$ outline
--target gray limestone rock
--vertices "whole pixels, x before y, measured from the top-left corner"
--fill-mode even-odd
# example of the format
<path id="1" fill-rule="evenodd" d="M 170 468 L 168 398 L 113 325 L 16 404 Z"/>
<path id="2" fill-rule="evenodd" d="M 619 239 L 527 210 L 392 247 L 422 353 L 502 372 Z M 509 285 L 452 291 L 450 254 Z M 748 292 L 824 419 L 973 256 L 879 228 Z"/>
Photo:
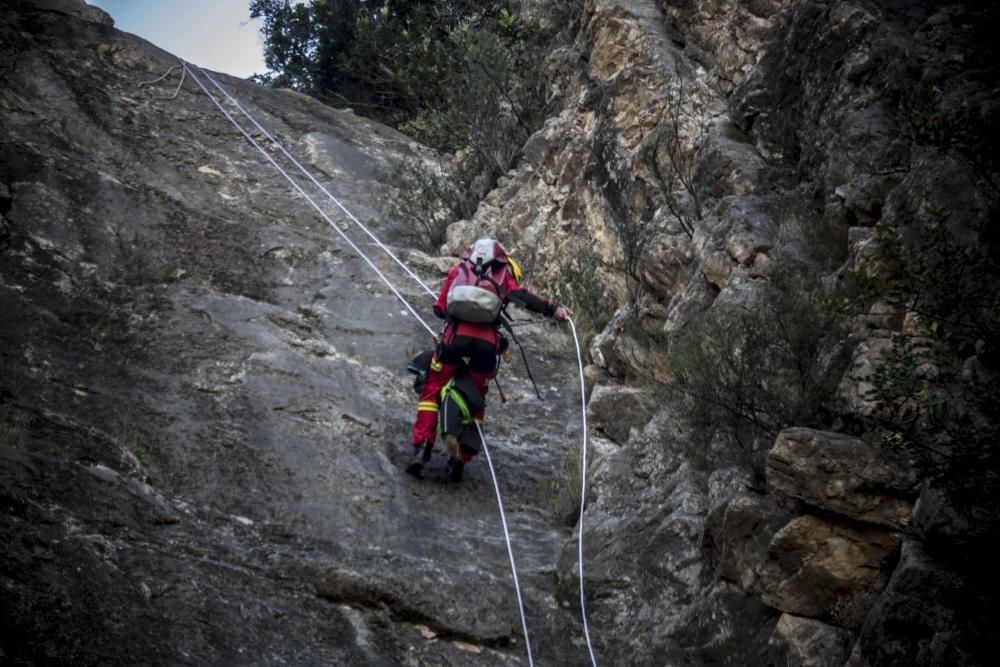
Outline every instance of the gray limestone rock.
<path id="1" fill-rule="evenodd" d="M 901 538 L 900 534 L 875 527 L 830 520 L 812 515 L 802 515 L 794 518 L 774 534 L 767 548 L 768 557 L 756 575 L 754 590 L 766 604 L 787 613 L 838 622 L 838 609 L 859 599 L 868 600 L 884 587 L 895 561 Z"/>
<path id="2" fill-rule="evenodd" d="M 801 500 L 813 507 L 861 521 L 878 524 L 899 530 L 908 525 L 918 484 L 917 472 L 914 468 L 857 438 L 838 433 L 791 427 L 780 432 L 767 458 L 767 483 L 769 492 Z"/>
<path id="3" fill-rule="evenodd" d="M 861 341 L 853 350 L 851 360 L 838 388 L 837 394 L 843 406 L 843 412 L 865 416 L 871 415 L 875 408 L 876 400 L 870 395 L 875 386 L 871 382 L 874 371 L 890 352 L 893 346 L 891 338 L 873 337 Z"/>
<path id="4" fill-rule="evenodd" d="M 936 665 L 968 665 L 989 664 L 983 661 L 997 642 L 991 623 L 985 619 L 993 617 L 990 600 L 993 593 L 989 585 L 972 584 L 968 578 L 927 554 L 920 542 L 908 540 L 903 543 L 900 561 L 887 586 L 866 616 L 851 658 L 846 664 L 852 667 L 886 664 L 906 664 L 921 667 Z"/>
<path id="5" fill-rule="evenodd" d="M 675 333 L 681 330 L 684 326 L 713 305 L 720 292 L 719 287 L 709 281 L 703 273 L 699 272 L 692 275 L 683 289 L 674 294 L 667 306 L 668 311 L 663 330 L 670 333 Z"/>
<path id="6" fill-rule="evenodd" d="M 439 485 L 443 457 L 435 455 L 422 482 L 402 476 L 414 401 L 401 365 L 430 339 L 375 277 L 188 81 L 172 101 L 176 77 L 142 88 L 177 62 L 174 56 L 111 28 L 107 15 L 76 0 L 18 1 L 0 15 L 0 542 L 5 544 L 0 662 L 418 665 L 493 665 L 526 663 L 490 475 L 477 459 L 461 485 Z M 478 235 L 498 235 L 525 263 L 536 286 L 558 286 L 565 268 L 586 268 L 613 311 L 630 301 L 611 215 L 659 225 L 642 259 L 647 303 L 620 311 L 592 345 L 594 364 L 619 380 L 637 369 L 670 375 L 649 336 L 676 332 L 706 308 L 745 303 L 772 263 L 788 257 L 792 226 L 823 209 L 849 233 L 847 266 L 890 280 L 892 268 L 874 262 L 871 224 L 910 225 L 938 206 L 954 221 L 989 219 L 996 196 L 965 153 L 976 133 L 946 134 L 971 118 L 996 126 L 988 25 L 997 23 L 990 3 L 868 3 L 815 0 L 586 0 L 529 0 L 520 11 L 537 18 L 553 49 L 544 66 L 547 118 L 473 216 L 452 226 L 443 251 L 454 256 Z M 839 460 L 807 481 L 786 461 L 786 491 L 798 501 L 746 492 L 740 471 L 697 468 L 668 402 L 645 424 L 635 418 L 625 445 L 594 437 L 584 535 L 589 618 L 600 664 L 676 665 L 820 664 L 838 654 L 842 633 L 797 614 L 812 614 L 849 629 L 865 624 L 851 664 L 988 664 L 989 574 L 963 574 L 941 555 L 972 526 L 927 492 L 911 525 L 928 543 L 907 542 L 886 592 L 868 609 L 896 559 L 898 534 L 838 514 L 897 521 Z M 568 339 L 546 328 L 524 327 L 524 338 L 549 401 L 538 404 L 518 363 L 504 371 L 510 406 L 489 405 L 486 434 L 507 508 L 537 665 L 577 665 L 587 661 L 575 608 L 575 539 L 550 509 L 553 478 L 576 456 L 579 396 L 562 383 L 576 372 Z M 376 174 L 423 151 L 396 131 L 296 94 L 219 77 L 365 221 L 387 192 Z M 674 123 L 705 213 L 690 238 L 664 224 L 664 196 L 641 156 L 648 138 Z M 866 415 L 865 382 L 889 339 L 872 337 L 860 346 L 842 392 L 849 412 Z M 623 199 L 612 203 L 602 185 L 598 143 L 613 147 Z M 434 287 L 449 261 L 402 252 Z M 898 328 L 898 312 L 871 311 L 869 328 L 881 336 Z M 423 290 L 394 273 L 405 296 L 429 314 Z M 719 437 L 709 462 L 727 466 L 728 439 Z M 350 223 L 334 215 L 331 224 L 350 234 Z M 795 201 L 792 213 L 770 204 Z M 815 502 L 824 515 L 802 515 Z M 379 269 L 397 270 L 379 254 Z"/>
<path id="7" fill-rule="evenodd" d="M 8 236 L 0 242 L 0 536 L 6 546 L 1 603 L 3 659 L 17 663 L 270 664 L 392 665 L 409 664 L 493 665 L 525 660 L 518 610 L 490 474 L 482 457 L 468 464 L 461 485 L 443 484 L 445 457 L 436 451 L 422 481 L 403 474 L 416 404 L 404 366 L 410 355 L 434 343 L 393 294 L 339 236 L 337 228 L 363 247 L 422 317 L 435 324 L 430 296 L 331 205 L 328 223 L 253 148 L 188 77 L 174 100 L 179 74 L 141 88 L 176 64 L 176 58 L 131 35 L 78 15 L 15 3 L 0 15 L 4 85 L 0 87 L 0 210 Z M 530 627 L 538 627 L 536 660 L 548 664 L 576 664 L 577 621 L 552 602 L 554 564 L 568 536 L 545 510 L 550 473 L 577 443 L 552 424 L 579 424 L 579 394 L 572 387 L 576 357 L 567 338 L 537 327 L 519 331 L 536 374 L 554 387 L 547 402 L 538 402 L 519 363 L 504 371 L 507 408 L 491 403 L 485 428 L 514 539 Z M 372 219 L 387 187 L 375 174 L 413 154 L 412 140 L 391 129 L 293 93 L 213 74 L 362 221 Z M 436 289 L 447 261 L 403 252 L 423 280 Z"/>
<path id="8" fill-rule="evenodd" d="M 587 405 L 589 423 L 614 442 L 621 444 L 628 440 L 632 429 L 645 427 L 654 411 L 653 400 L 645 391 L 636 388 L 602 385 L 594 386 Z"/>
<path id="9" fill-rule="evenodd" d="M 596 336 L 591 344 L 590 354 L 596 365 L 604 369 L 614 378 L 624 378 L 636 367 L 648 367 L 647 359 L 648 352 L 642 342 L 641 328 L 636 320 L 633 307 L 627 306 L 617 311 L 604 330 Z"/>
<path id="10" fill-rule="evenodd" d="M 708 560 L 721 577 L 738 585 L 741 590 L 751 593 L 759 590 L 758 579 L 768 558 L 768 549 L 774 536 L 793 516 L 789 508 L 783 506 L 767 495 L 741 491 L 713 509 L 706 518 L 702 547 Z"/>
<path id="11" fill-rule="evenodd" d="M 720 202 L 718 214 L 723 223 L 730 227 L 727 236 L 726 249 L 732 258 L 742 265 L 747 266 L 753 263 L 758 254 L 766 254 L 776 245 L 777 227 L 758 197 L 744 197 L 727 197 Z"/>
<path id="12" fill-rule="evenodd" d="M 782 613 L 769 640 L 769 646 L 776 654 L 777 663 L 794 667 L 842 667 L 849 654 L 852 641 L 852 635 L 843 629 L 812 619 Z"/>

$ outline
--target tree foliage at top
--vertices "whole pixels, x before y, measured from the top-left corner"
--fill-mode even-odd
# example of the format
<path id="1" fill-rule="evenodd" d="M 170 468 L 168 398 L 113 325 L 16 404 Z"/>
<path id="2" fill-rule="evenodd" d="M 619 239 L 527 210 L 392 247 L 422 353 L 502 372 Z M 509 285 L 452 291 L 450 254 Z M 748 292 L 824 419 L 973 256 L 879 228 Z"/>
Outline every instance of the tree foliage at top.
<path id="1" fill-rule="evenodd" d="M 435 148 L 451 151 L 470 146 L 483 166 L 496 176 L 509 169 L 517 149 L 541 121 L 537 58 L 534 54 L 538 26 L 521 20 L 503 0 L 314 0 L 302 4 L 283 0 L 251 0 L 250 16 L 262 19 L 266 63 L 270 72 L 257 78 L 268 85 L 293 88 L 335 106 L 349 106 L 358 112 L 395 126 Z"/>

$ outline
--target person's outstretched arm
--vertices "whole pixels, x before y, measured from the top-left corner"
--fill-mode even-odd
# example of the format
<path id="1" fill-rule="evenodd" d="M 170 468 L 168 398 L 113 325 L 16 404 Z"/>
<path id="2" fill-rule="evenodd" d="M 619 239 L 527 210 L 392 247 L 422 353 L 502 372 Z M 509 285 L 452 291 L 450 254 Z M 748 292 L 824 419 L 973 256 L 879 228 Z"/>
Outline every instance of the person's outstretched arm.
<path id="1" fill-rule="evenodd" d="M 567 307 L 557 304 L 552 300 L 543 298 L 524 287 L 520 286 L 508 272 L 505 286 L 505 290 L 511 301 L 527 309 L 564 322 L 571 317 L 572 313 Z"/>

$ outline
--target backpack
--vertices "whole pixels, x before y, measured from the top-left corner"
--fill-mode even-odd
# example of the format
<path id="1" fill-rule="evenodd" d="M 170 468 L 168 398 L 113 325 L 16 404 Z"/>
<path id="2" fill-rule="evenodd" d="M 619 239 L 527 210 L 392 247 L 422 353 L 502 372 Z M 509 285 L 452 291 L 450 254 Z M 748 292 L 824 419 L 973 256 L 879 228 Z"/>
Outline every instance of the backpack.
<path id="1" fill-rule="evenodd" d="M 490 239 L 481 239 L 471 246 L 463 255 L 447 295 L 447 314 L 456 320 L 475 323 L 491 323 L 497 319 L 506 300 L 506 295 L 503 290 L 508 270 L 508 261 L 505 253 L 498 243 Z"/>

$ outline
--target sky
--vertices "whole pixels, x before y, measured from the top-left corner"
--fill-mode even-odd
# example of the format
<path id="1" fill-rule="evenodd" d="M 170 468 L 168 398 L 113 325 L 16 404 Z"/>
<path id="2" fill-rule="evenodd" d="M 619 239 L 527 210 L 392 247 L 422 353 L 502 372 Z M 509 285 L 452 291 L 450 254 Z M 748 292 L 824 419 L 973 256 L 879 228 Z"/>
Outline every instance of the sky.
<path id="1" fill-rule="evenodd" d="M 265 71 L 258 21 L 249 20 L 249 0 L 87 0 L 88 4 L 96 5 L 112 16 L 118 29 L 135 34 L 184 59 L 209 69 L 244 78 Z"/>

